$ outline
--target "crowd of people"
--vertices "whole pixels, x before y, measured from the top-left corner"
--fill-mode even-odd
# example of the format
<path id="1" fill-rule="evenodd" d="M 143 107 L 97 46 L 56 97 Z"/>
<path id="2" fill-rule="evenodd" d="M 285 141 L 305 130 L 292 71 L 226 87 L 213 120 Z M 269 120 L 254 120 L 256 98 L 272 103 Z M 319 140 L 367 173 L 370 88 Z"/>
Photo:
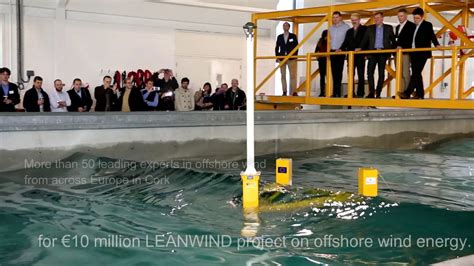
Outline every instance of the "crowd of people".
<path id="1" fill-rule="evenodd" d="M 218 110 L 246 110 L 246 93 L 239 88 L 239 82 L 236 78 L 231 81 L 231 87 L 224 83 L 213 92 L 211 84 L 206 82 L 202 89 L 195 92 L 189 87 L 190 79 L 182 78 L 180 86 L 174 76 L 172 70 L 164 69 L 146 81 L 142 88 L 138 87 L 131 78 L 124 79 L 123 88 L 117 83 L 112 84 L 112 77 L 104 76 L 102 85 L 95 88 L 93 95 L 95 100 L 94 112 L 108 112 L 112 111 L 121 112 L 144 111 L 188 111 L 201 110 L 205 111 Z M 88 86 L 84 86 L 82 80 L 78 78 L 74 79 L 71 90 L 64 91 L 65 85 L 61 79 L 54 80 L 54 90 L 49 95 L 43 88 L 43 78 L 37 75 L 33 81 L 33 86 L 25 94 L 23 98 L 23 106 L 26 112 L 92 112 L 93 98 Z M 11 71 L 7 68 L 0 68 L 0 83 L 2 87 L 0 91 L 0 97 L 4 100 L 0 101 L 0 112 L 16 112 L 16 105 L 20 104 L 21 100 L 17 84 L 9 82 Z"/>
<path id="2" fill-rule="evenodd" d="M 430 48 L 432 42 L 436 48 L 440 45 L 434 32 L 432 23 L 424 20 L 424 9 L 416 8 L 412 13 L 414 22 L 408 21 L 408 13 L 406 9 L 399 9 L 398 14 L 399 25 L 394 30 L 393 26 L 384 23 L 384 16 L 382 12 L 376 12 L 373 17 L 374 24 L 369 26 L 362 25 L 360 15 L 356 13 L 351 15 L 352 28 L 344 22 L 340 12 L 334 11 L 332 19 L 333 24 L 329 29 L 329 35 L 327 30 L 323 31 L 322 35 L 315 49 L 315 53 L 330 52 L 373 50 L 405 49 L 416 48 Z M 354 74 L 358 74 L 358 82 L 357 89 L 353 91 L 355 97 L 380 98 L 385 78 L 385 66 L 392 53 L 374 53 L 372 54 L 355 54 L 354 59 Z M 402 66 L 396 66 L 402 68 L 402 84 L 398 96 L 403 99 L 424 99 L 424 89 L 422 72 L 428 59 L 432 57 L 432 51 L 403 53 Z M 342 97 L 341 89 L 343 77 L 344 63 L 347 57 L 346 55 L 331 55 L 330 57 L 333 91 L 332 97 Z M 283 26 L 284 33 L 278 36 L 275 51 L 276 56 L 288 56 L 298 45 L 298 39 L 296 35 L 289 32 L 290 24 L 286 22 Z M 281 66 L 283 95 L 288 95 L 286 76 L 287 67 L 290 73 L 290 92 L 295 92 L 296 86 L 296 59 L 291 59 Z M 327 57 L 322 56 L 317 58 L 320 72 L 320 97 L 326 97 L 326 72 L 328 61 Z M 365 74 L 366 70 L 369 85 L 369 93 L 365 96 Z M 378 68 L 378 81 L 376 85 L 374 76 L 376 68 Z M 328 47 L 328 34 L 329 42 L 330 47 Z M 366 58 L 368 61 L 366 69 Z M 294 55 L 298 54 L 297 50 Z"/>
<path id="3" fill-rule="evenodd" d="M 133 79 L 127 78 L 122 82 L 112 84 L 112 77 L 104 76 L 102 85 L 95 88 L 93 94 L 95 102 L 94 112 L 120 111 L 124 112 L 139 111 L 246 110 L 246 93 L 241 90 L 237 79 L 232 80 L 230 89 L 227 84 L 223 84 L 213 92 L 211 84 L 206 82 L 202 88 L 195 92 L 189 87 L 189 78 L 183 78 L 180 86 L 171 69 L 162 69 L 139 84 Z M 369 26 L 362 25 L 360 15 L 356 13 L 351 15 L 352 28 L 344 22 L 341 13 L 336 10 L 332 15 L 333 24 L 329 29 L 324 31 L 316 47 L 315 52 L 329 52 L 422 48 L 429 48 L 432 42 L 436 47 L 440 46 L 431 23 L 424 19 L 424 9 L 416 8 L 412 14 L 415 22 L 408 21 L 408 13 L 406 9 L 399 9 L 398 14 L 399 25 L 394 30 L 392 26 L 384 23 L 384 16 L 380 11 L 373 15 L 374 24 Z M 43 90 L 43 79 L 38 76 L 33 79 L 33 87 L 26 92 L 23 99 L 23 106 L 26 112 L 92 112 L 93 101 L 92 94 L 79 78 L 74 79 L 71 90 L 64 91 L 65 85 L 61 79 L 54 80 L 54 90 L 50 95 Z M 392 53 L 373 53 L 371 54 L 355 54 L 354 59 L 354 73 L 358 75 L 357 89 L 353 91 L 355 97 L 380 98 L 385 78 L 385 66 Z M 402 85 L 398 96 L 403 99 L 424 99 L 424 90 L 422 72 L 428 59 L 432 57 L 432 51 L 403 53 L 402 68 Z M 0 81 L 2 88 L 0 92 L 0 112 L 14 112 L 21 99 L 17 85 L 8 81 L 12 72 L 7 68 L 0 68 Z M 287 56 L 298 47 L 298 37 L 290 31 L 290 23 L 284 23 L 283 27 L 284 33 L 277 37 L 275 52 L 276 56 Z M 342 97 L 341 93 L 344 65 L 347 55 L 330 55 L 333 86 L 333 97 Z M 281 66 L 283 95 L 288 95 L 286 72 L 288 68 L 290 79 L 290 92 L 295 92 L 297 83 L 296 72 L 296 59 L 291 59 Z M 328 57 L 320 56 L 318 60 L 320 75 L 320 97 L 325 97 Z M 370 92 L 365 97 L 365 83 L 366 61 L 367 60 L 367 74 Z M 378 67 L 378 81 L 376 85 L 374 75 Z"/>

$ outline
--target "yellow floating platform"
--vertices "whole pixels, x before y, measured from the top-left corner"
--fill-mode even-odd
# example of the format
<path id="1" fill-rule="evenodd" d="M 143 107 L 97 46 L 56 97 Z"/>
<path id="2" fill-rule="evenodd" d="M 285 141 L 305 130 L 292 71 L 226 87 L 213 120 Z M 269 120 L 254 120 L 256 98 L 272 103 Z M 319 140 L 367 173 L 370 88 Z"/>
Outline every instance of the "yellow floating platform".
<path id="1" fill-rule="evenodd" d="M 302 198 L 296 198 L 286 201 L 282 198 L 289 196 L 291 197 L 291 192 L 284 187 L 274 184 L 266 184 L 260 194 L 260 205 L 258 208 L 258 212 L 269 212 L 290 211 L 308 208 L 319 208 L 324 207 L 326 203 L 336 202 L 340 202 L 342 203 L 363 200 L 361 196 L 348 192 L 336 192 L 320 189 L 309 189 L 302 192 Z M 277 202 L 283 199 L 283 202 Z"/>

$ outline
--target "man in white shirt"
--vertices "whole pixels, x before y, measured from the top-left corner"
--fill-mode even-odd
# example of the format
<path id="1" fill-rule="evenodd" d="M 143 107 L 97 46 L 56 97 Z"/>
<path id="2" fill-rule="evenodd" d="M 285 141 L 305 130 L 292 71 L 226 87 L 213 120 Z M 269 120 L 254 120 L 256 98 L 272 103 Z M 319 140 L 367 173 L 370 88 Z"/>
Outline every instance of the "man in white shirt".
<path id="1" fill-rule="evenodd" d="M 330 38 L 330 52 L 342 52 L 341 48 L 345 38 L 347 32 L 351 27 L 343 22 L 342 14 L 338 11 L 333 12 L 333 27 L 329 28 Z M 341 91 L 343 75 L 344 65 L 346 55 L 334 55 L 330 56 L 332 72 L 333 82 L 333 93 L 332 97 L 341 97 L 342 93 Z"/>
<path id="2" fill-rule="evenodd" d="M 68 112 L 67 107 L 71 106 L 71 101 L 68 93 L 63 91 L 64 84 L 63 83 L 60 79 L 58 79 L 54 81 L 54 83 L 55 91 L 51 93 L 50 98 L 51 112 Z"/>
<path id="3" fill-rule="evenodd" d="M 176 90 L 175 93 L 175 110 L 178 111 L 182 112 L 189 111 L 194 111 L 195 107 L 194 94 L 189 88 L 189 79 L 187 78 L 183 78 L 181 82 L 181 87 Z"/>

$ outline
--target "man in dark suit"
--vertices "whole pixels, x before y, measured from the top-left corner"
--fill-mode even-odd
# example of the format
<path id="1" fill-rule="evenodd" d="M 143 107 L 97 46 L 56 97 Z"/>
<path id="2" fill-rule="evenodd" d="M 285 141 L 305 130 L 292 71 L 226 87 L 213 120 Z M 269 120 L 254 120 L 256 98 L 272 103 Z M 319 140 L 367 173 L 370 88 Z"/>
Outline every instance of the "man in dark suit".
<path id="1" fill-rule="evenodd" d="M 425 51 L 423 52 L 414 52 L 410 54 L 412 73 L 411 79 L 406 91 L 398 96 L 403 99 L 409 99 L 414 90 L 416 90 L 416 95 L 414 99 L 424 99 L 424 89 L 422 72 L 428 59 L 432 57 L 432 51 Z M 424 11 L 420 8 L 416 8 L 413 12 L 414 19 L 416 27 L 412 41 L 412 48 L 430 48 L 432 42 L 437 47 L 441 47 L 433 29 L 433 25 L 429 22 L 424 20 Z"/>
<path id="2" fill-rule="evenodd" d="M 246 96 L 245 92 L 238 87 L 239 83 L 237 79 L 233 79 L 231 83 L 232 87 L 227 90 L 226 95 L 226 102 L 225 109 L 228 110 L 245 110 L 246 104 Z"/>
<path id="3" fill-rule="evenodd" d="M 361 24 L 360 14 L 355 13 L 351 15 L 351 20 L 353 27 L 347 31 L 344 41 L 341 47 L 342 50 L 347 51 L 355 51 L 355 49 L 359 47 L 366 33 L 367 27 Z M 357 71 L 358 78 L 357 97 L 365 97 L 365 87 L 364 89 L 365 81 L 365 55 L 354 55 L 354 75 Z"/>
<path id="4" fill-rule="evenodd" d="M 395 37 L 392 26 L 383 23 L 383 13 L 377 12 L 374 16 L 375 25 L 369 26 L 362 42 L 358 50 L 365 47 L 368 50 L 376 50 L 393 49 L 395 44 Z M 386 62 L 390 55 L 382 53 L 380 54 L 374 54 L 368 55 L 368 67 L 369 93 L 368 98 L 380 98 L 385 78 L 385 70 Z M 378 69 L 378 80 L 376 90 L 375 89 L 374 73 L 376 66 Z"/>
<path id="5" fill-rule="evenodd" d="M 290 24 L 286 21 L 283 26 L 284 33 L 279 35 L 276 42 L 275 53 L 276 56 L 286 56 L 292 52 L 298 45 L 298 39 L 296 35 L 289 32 L 290 28 Z M 281 79 L 283 92 L 283 96 L 288 95 L 287 82 L 286 78 L 287 68 L 288 66 L 290 78 L 290 94 L 296 90 L 297 81 L 296 77 L 297 73 L 297 61 L 294 59 L 289 59 L 287 63 L 281 66 Z M 298 51 L 296 51 L 294 56 L 298 55 Z M 282 59 L 277 59 L 277 62 L 284 60 Z"/>
<path id="6" fill-rule="evenodd" d="M 15 105 L 20 104 L 20 97 L 17 85 L 13 83 L 9 82 L 10 74 L 11 76 L 11 71 L 7 68 L 0 68 L 0 82 L 1 86 L 0 95 L 0 112 L 16 112 Z"/>
<path id="7" fill-rule="evenodd" d="M 111 84 L 113 79 L 109 76 L 105 76 L 103 79 L 103 85 L 95 88 L 94 94 L 96 101 L 95 112 L 108 112 L 116 110 L 118 86 L 116 83 L 112 88 Z"/>
<path id="8" fill-rule="evenodd" d="M 24 107 L 27 112 L 51 112 L 50 100 L 48 95 L 42 88 L 43 79 L 38 76 L 34 78 L 33 87 L 25 93 L 24 98 L 24 104 L 23 102 Z"/>
<path id="9" fill-rule="evenodd" d="M 90 112 L 93 103 L 91 95 L 88 89 L 82 87 L 82 83 L 81 79 L 77 78 L 73 81 L 73 87 L 72 89 L 68 91 L 69 96 L 71 100 L 71 104 L 68 108 L 69 113 L 70 112 Z"/>
<path id="10" fill-rule="evenodd" d="M 412 45 L 413 36 L 416 28 L 416 25 L 412 22 L 408 20 L 408 13 L 406 9 L 400 9 L 398 12 L 398 19 L 400 24 L 396 26 L 395 35 L 396 41 L 396 45 L 397 49 L 411 49 Z M 405 91 L 410 81 L 410 57 L 409 53 L 404 53 L 402 57 L 402 73 L 401 92 Z"/>

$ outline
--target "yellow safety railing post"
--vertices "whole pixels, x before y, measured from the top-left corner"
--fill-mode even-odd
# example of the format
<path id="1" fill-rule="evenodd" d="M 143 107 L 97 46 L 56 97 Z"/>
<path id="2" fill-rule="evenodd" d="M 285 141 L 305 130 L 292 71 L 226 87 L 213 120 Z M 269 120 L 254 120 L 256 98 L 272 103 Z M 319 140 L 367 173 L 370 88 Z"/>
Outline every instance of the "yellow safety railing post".
<path id="1" fill-rule="evenodd" d="M 389 76 L 387 78 L 387 97 L 391 97 L 391 84 L 392 78 L 390 77 L 392 74 L 393 73 L 389 73 Z M 389 68 L 391 68 L 391 63 L 392 59 L 390 57 L 387 62 Z"/>
<path id="2" fill-rule="evenodd" d="M 458 89 L 458 99 L 463 99 L 464 90 L 465 76 L 465 63 L 461 63 L 459 66 L 459 70 L 458 85 L 457 83 Z"/>
<path id="3" fill-rule="evenodd" d="M 458 99 L 463 99 L 465 84 L 465 62 L 461 62 L 459 65 L 459 71 L 458 92 Z M 469 26 L 469 13 L 470 9 L 468 5 L 468 1 L 466 1 L 466 5 L 463 11 L 462 16 L 463 26 L 467 29 Z M 461 46 L 463 46 L 467 44 L 462 41 L 461 42 Z"/>
<path id="4" fill-rule="evenodd" d="M 402 56 L 403 56 L 402 52 L 403 50 L 402 49 L 398 49 L 396 55 L 396 67 L 397 65 L 396 74 L 396 91 L 395 96 L 397 100 L 400 99 L 399 95 L 398 95 L 402 90 L 403 89 L 401 87 L 403 75 L 402 77 L 403 68 L 402 64 L 403 64 Z"/>
<path id="5" fill-rule="evenodd" d="M 427 0 L 421 0 L 422 2 L 423 3 L 419 6 L 424 10 L 426 10 L 426 6 L 427 6 L 429 1 Z M 425 20 L 428 20 L 429 18 L 429 11 L 426 11 L 424 17 Z"/>
<path id="6" fill-rule="evenodd" d="M 458 48 L 454 46 L 455 47 L 452 47 L 451 69 L 451 82 L 450 98 L 451 100 L 455 100 L 456 96 L 456 64 Z"/>
<path id="7" fill-rule="evenodd" d="M 354 86 L 354 53 L 352 50 L 350 53 L 349 51 L 348 63 L 349 61 L 348 72 L 349 72 L 348 79 L 348 87 L 347 91 L 348 95 L 348 98 L 351 99 L 353 98 Z M 358 81 L 361 82 L 360 80 Z M 358 78 L 360 79 L 360 77 Z"/>
<path id="8" fill-rule="evenodd" d="M 331 59 L 329 55 L 327 56 L 326 77 L 326 97 L 331 97 L 333 92 L 333 81 L 332 74 Z"/>
<path id="9" fill-rule="evenodd" d="M 299 23 L 295 22 L 293 22 L 293 32 L 299 39 Z"/>
<path id="10" fill-rule="evenodd" d="M 298 41 L 299 40 L 300 34 L 299 23 L 294 20 L 293 21 L 293 32 L 297 37 Z M 299 64 L 297 59 L 295 66 L 295 74 L 297 78 L 299 75 L 298 76 Z M 299 80 L 300 79 L 296 78 L 296 88 L 294 88 L 295 90 L 298 86 L 298 84 Z M 290 92 L 292 93 L 296 92 L 294 91 Z"/>
<path id="11" fill-rule="evenodd" d="M 307 63 L 306 70 L 306 89 L 305 98 L 307 99 L 311 97 L 311 83 L 312 83 L 311 79 L 312 61 L 311 62 L 312 58 L 311 53 L 307 53 L 306 62 Z"/>
<path id="12" fill-rule="evenodd" d="M 392 59 L 390 58 L 385 66 L 385 68 L 388 73 L 387 79 L 384 82 L 384 83 L 383 87 L 387 86 L 387 97 L 390 97 L 391 95 L 391 83 L 394 78 L 396 78 L 396 71 L 394 71 L 391 67 L 391 61 Z"/>
<path id="13" fill-rule="evenodd" d="M 435 57 L 432 57 L 430 60 L 430 84 L 433 84 L 434 77 L 435 65 Z M 434 96 L 433 90 L 430 90 L 429 95 L 429 96 L 431 100 Z M 426 92 L 425 93 L 426 95 Z"/>

